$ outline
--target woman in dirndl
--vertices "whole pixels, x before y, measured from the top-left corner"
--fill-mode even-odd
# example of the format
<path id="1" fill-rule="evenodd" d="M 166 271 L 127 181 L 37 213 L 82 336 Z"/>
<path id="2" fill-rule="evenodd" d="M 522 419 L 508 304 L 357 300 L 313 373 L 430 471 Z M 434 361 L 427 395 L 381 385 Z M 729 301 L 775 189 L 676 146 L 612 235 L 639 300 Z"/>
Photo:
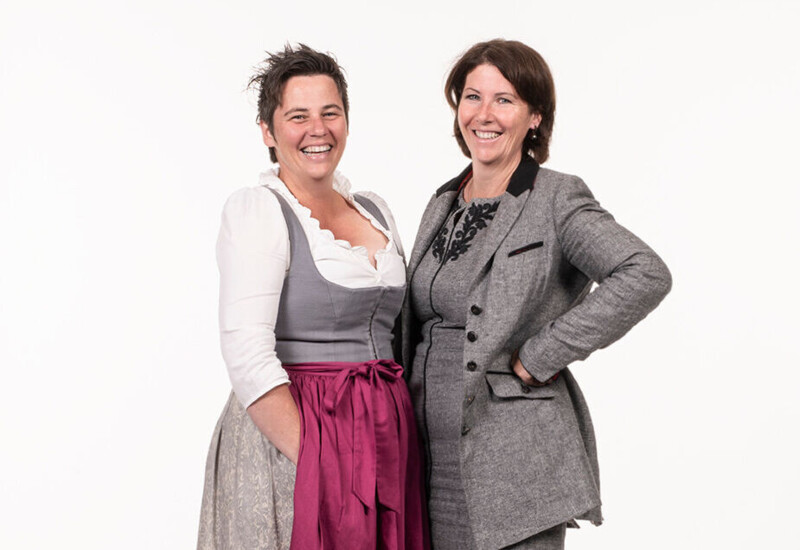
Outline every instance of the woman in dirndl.
<path id="1" fill-rule="evenodd" d="M 423 549 L 429 547 L 420 447 L 407 389 L 393 352 L 393 329 L 404 298 L 405 278 L 403 253 L 391 213 L 382 199 L 371 193 L 352 193 L 348 180 L 336 171 L 348 136 L 347 84 L 335 59 L 301 44 L 270 55 L 250 83 L 258 92 L 258 123 L 275 169 L 261 174 L 258 186 L 235 191 L 225 206 L 216 250 L 220 275 L 220 343 L 233 388 L 214 433 L 208 456 L 198 544 L 198 549 Z"/>

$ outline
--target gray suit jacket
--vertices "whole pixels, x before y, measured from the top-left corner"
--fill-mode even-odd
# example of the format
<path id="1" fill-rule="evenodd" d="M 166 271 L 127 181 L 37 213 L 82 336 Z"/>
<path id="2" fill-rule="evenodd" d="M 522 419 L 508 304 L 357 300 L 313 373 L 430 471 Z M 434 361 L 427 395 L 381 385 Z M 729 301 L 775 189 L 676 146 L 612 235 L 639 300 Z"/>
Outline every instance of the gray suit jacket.
<path id="1" fill-rule="evenodd" d="M 520 163 L 480 247 L 471 254 L 475 274 L 468 297 L 465 335 L 472 331 L 474 339 L 465 339 L 463 417 L 461 463 L 469 514 L 479 549 L 499 548 L 524 539 L 551 526 L 579 518 L 601 523 L 598 468 L 594 433 L 588 408 L 568 365 L 617 340 L 656 307 L 671 288 L 670 272 L 660 258 L 641 240 L 621 226 L 599 205 L 580 178 L 544 169 L 528 157 Z M 426 207 L 409 262 L 409 280 L 440 228 L 470 168 L 438 190 Z M 425 392 L 425 373 L 414 371 L 412 355 L 421 332 L 407 296 L 403 316 L 403 359 L 421 433 L 425 437 L 426 404 L 438 398 Z M 516 349 L 526 369 L 541 382 L 560 372 L 557 381 L 541 388 L 525 386 L 511 371 L 510 357 Z M 591 293 L 592 281 L 599 284 Z"/>

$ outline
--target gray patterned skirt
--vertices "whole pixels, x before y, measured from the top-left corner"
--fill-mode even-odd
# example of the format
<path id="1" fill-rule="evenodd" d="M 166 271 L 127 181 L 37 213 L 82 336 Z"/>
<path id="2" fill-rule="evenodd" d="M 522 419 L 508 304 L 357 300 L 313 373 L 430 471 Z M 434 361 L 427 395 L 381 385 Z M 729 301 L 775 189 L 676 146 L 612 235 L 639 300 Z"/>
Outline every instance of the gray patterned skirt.
<path id="1" fill-rule="evenodd" d="M 197 550 L 289 550 L 293 521 L 293 495 L 296 471 L 295 465 L 275 448 L 260 432 L 232 392 L 215 429 L 208 454 L 198 540 Z"/>

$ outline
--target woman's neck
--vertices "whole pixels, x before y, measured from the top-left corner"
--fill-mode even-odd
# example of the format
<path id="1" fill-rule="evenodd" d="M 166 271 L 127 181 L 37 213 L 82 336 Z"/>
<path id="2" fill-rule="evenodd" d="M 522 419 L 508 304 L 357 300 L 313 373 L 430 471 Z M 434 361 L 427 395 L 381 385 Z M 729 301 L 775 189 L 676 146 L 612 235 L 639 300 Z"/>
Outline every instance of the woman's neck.
<path id="1" fill-rule="evenodd" d="M 468 201 L 474 198 L 492 198 L 501 195 L 505 192 L 511 177 L 519 164 L 522 157 L 518 156 L 506 162 L 490 165 L 483 164 L 478 162 L 473 162 L 473 166 L 472 177 L 465 188 L 464 197 Z"/>
<path id="2" fill-rule="evenodd" d="M 298 201 L 302 205 L 314 211 L 321 208 L 335 204 L 335 199 L 340 196 L 335 190 L 333 184 L 333 177 L 328 181 L 299 181 L 294 178 L 291 178 L 289 174 L 284 174 L 279 170 L 278 176 Z"/>

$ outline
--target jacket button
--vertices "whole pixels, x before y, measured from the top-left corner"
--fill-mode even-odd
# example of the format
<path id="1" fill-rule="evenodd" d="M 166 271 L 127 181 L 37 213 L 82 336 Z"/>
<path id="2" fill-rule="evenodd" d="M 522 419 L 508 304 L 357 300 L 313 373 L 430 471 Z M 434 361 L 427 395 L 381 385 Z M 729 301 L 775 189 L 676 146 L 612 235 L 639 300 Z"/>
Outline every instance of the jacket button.
<path id="1" fill-rule="evenodd" d="M 471 361 L 467 362 L 466 366 L 469 371 L 474 371 L 477 369 L 477 365 L 474 361 Z"/>
<path id="2" fill-rule="evenodd" d="M 462 426 L 461 432 L 462 436 L 467 434 L 470 430 L 471 429 L 467 426 Z"/>
<path id="3" fill-rule="evenodd" d="M 521 391 L 524 393 L 529 393 L 531 390 L 530 386 L 526 385 L 525 383 L 521 383 Z"/>
<path id="4" fill-rule="evenodd" d="M 470 309 L 471 313 L 475 315 L 479 315 L 483 311 L 482 308 L 477 305 L 472 305 Z"/>
<path id="5" fill-rule="evenodd" d="M 474 342 L 477 340 L 477 336 L 473 331 L 469 331 L 466 336 L 467 336 L 467 338 L 470 342 Z"/>

